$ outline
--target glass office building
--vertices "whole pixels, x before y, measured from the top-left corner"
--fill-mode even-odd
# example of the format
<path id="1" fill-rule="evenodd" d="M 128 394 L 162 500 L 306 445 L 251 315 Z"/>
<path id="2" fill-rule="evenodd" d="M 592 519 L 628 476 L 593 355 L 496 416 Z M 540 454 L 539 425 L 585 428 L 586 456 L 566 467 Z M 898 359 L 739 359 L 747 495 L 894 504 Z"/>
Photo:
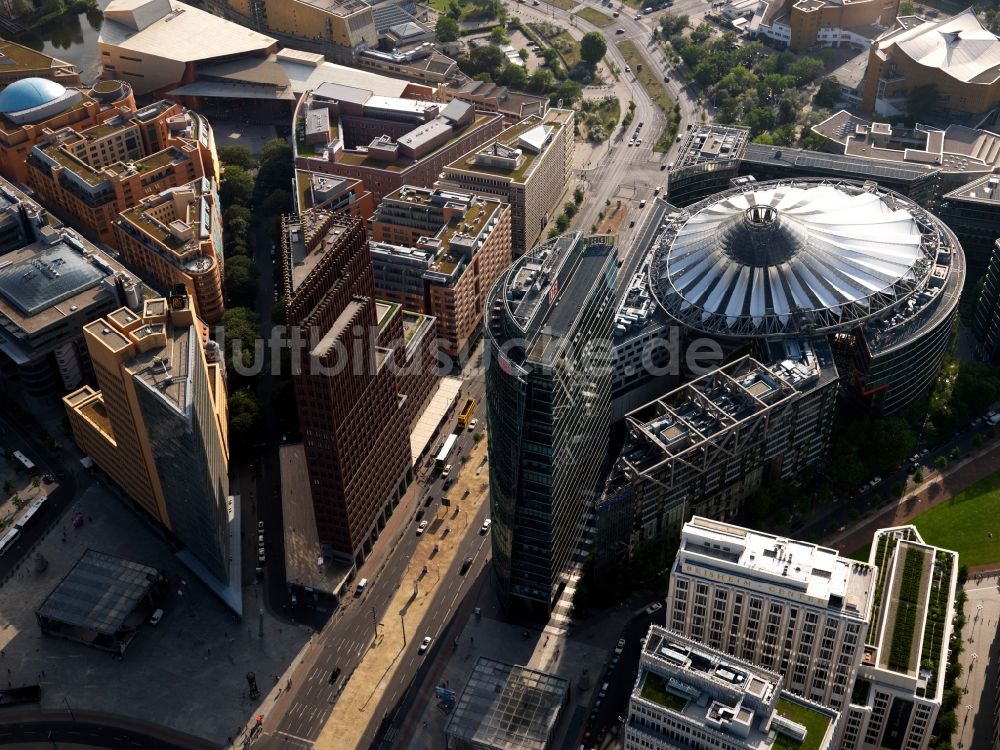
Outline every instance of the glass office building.
<path id="1" fill-rule="evenodd" d="M 489 423 L 489 451 L 493 560 L 501 601 L 509 609 L 541 619 L 547 618 L 561 591 L 580 536 L 586 507 L 598 497 L 610 426 L 610 352 L 617 256 L 612 237 L 572 233 L 555 238 L 524 255 L 505 271 L 487 298 L 485 336 L 486 383 Z"/>

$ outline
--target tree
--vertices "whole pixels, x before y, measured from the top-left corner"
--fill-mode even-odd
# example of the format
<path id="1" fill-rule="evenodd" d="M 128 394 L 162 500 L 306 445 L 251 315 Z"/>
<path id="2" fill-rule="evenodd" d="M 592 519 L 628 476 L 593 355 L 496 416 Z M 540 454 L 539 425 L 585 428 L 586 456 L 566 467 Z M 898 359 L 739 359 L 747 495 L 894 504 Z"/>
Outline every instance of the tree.
<path id="1" fill-rule="evenodd" d="M 255 304 L 257 289 L 257 273 L 250 259 L 245 256 L 232 256 L 226 260 L 225 269 L 225 289 L 230 303 L 239 306 L 251 307 Z"/>
<path id="2" fill-rule="evenodd" d="M 571 220 L 577 212 L 577 206 L 573 201 L 568 201 L 564 204 L 563 211 Z"/>
<path id="3" fill-rule="evenodd" d="M 455 0 L 450 0 L 448 4 L 448 8 L 447 12 L 448 16 L 455 20 L 459 20 L 462 15 L 462 9 L 460 4 Z"/>
<path id="4" fill-rule="evenodd" d="M 807 57 L 803 57 L 798 59 L 789 66 L 788 72 L 795 80 L 797 85 L 803 85 L 817 78 L 823 73 L 825 66 L 823 62 L 817 58 Z"/>
<path id="5" fill-rule="evenodd" d="M 460 28 L 456 19 L 448 15 L 440 15 L 435 26 L 435 32 L 439 41 L 444 43 L 449 42 L 453 42 L 459 38 Z"/>
<path id="6" fill-rule="evenodd" d="M 664 36 L 670 38 L 680 34 L 688 26 L 689 18 L 687 15 L 678 15 L 668 12 L 663 14 L 660 20 L 660 24 Z"/>
<path id="7" fill-rule="evenodd" d="M 509 39 L 506 35 L 503 26 L 497 25 L 492 28 L 490 32 L 490 38 L 495 44 L 500 45 L 507 43 Z"/>
<path id="8" fill-rule="evenodd" d="M 923 483 L 925 478 L 924 474 L 923 469 L 918 467 L 913 474 L 913 481 L 917 484 Z"/>
<path id="9" fill-rule="evenodd" d="M 218 149 L 218 154 L 222 163 L 227 166 L 237 166 L 247 170 L 252 170 L 257 166 L 257 162 L 249 148 L 241 146 L 226 146 Z"/>
<path id="10" fill-rule="evenodd" d="M 516 90 L 526 90 L 528 83 L 528 75 L 524 66 L 520 65 L 516 65 L 508 62 L 496 79 L 496 83 L 503 85 Z"/>
<path id="11" fill-rule="evenodd" d="M 224 169 L 222 176 L 222 181 L 219 191 L 220 199 L 224 205 L 229 206 L 235 205 L 250 206 L 254 189 L 254 179 L 251 173 L 242 167 L 232 166 Z"/>
<path id="12" fill-rule="evenodd" d="M 607 44 L 604 36 L 601 32 L 595 31 L 585 33 L 580 42 L 580 55 L 583 61 L 593 69 L 600 61 L 604 56 L 607 50 Z"/>
<path id="13" fill-rule="evenodd" d="M 566 80 L 559 84 L 550 96 L 550 100 L 554 103 L 561 99 L 564 107 L 567 107 L 581 98 L 582 94 L 582 87 L 579 82 L 571 80 Z"/>
<path id="14" fill-rule="evenodd" d="M 935 460 L 935 465 L 940 471 L 944 471 L 948 465 L 948 458 L 943 455 L 939 455 Z"/>
<path id="15" fill-rule="evenodd" d="M 263 147 L 260 166 L 257 175 L 255 187 L 255 200 L 259 203 L 277 189 L 288 190 L 294 177 L 294 170 L 291 146 L 283 139 L 272 139 Z"/>
<path id="16" fill-rule="evenodd" d="M 899 4 L 897 16 L 907 16 L 914 15 L 915 11 L 915 6 L 912 0 L 902 0 Z"/>
<path id="17" fill-rule="evenodd" d="M 223 314 L 222 325 L 227 362 L 231 365 L 234 361 L 233 354 L 235 345 L 238 341 L 241 349 L 240 354 L 243 366 L 248 367 L 253 363 L 254 345 L 258 335 L 257 325 L 258 321 L 257 315 L 250 309 L 243 307 L 230 307 Z"/>
<path id="18" fill-rule="evenodd" d="M 549 70 L 540 69 L 532 73 L 528 80 L 527 90 L 531 93 L 538 94 L 543 94 L 547 93 L 554 83 L 554 78 L 552 74 Z"/>
<path id="19" fill-rule="evenodd" d="M 578 206 L 582 204 L 585 195 L 584 190 L 582 187 L 579 186 L 574 189 L 573 199 L 576 205 Z"/>
<path id="20" fill-rule="evenodd" d="M 465 73 L 471 77 L 484 73 L 490 76 L 491 80 L 500 72 L 506 60 L 500 49 L 494 45 L 484 45 L 471 50 L 468 55 L 460 59 L 459 63 Z"/>
<path id="21" fill-rule="evenodd" d="M 238 204 L 227 207 L 223 213 L 223 222 L 226 231 L 233 235 L 245 235 L 249 230 L 252 219 L 252 212 L 246 207 Z"/>
<path id="22" fill-rule="evenodd" d="M 290 212 L 292 207 L 292 197 L 289 191 L 285 189 L 277 189 L 270 192 L 260 203 L 258 207 L 260 213 L 265 216 L 274 216 Z"/>
<path id="23" fill-rule="evenodd" d="M 564 232 L 569 226 L 570 222 L 570 218 L 565 213 L 558 215 L 556 222 L 556 226 L 559 232 Z"/>
<path id="24" fill-rule="evenodd" d="M 243 388 L 230 393 L 228 399 L 228 418 L 230 441 L 231 445 L 239 451 L 247 448 L 255 441 L 261 408 L 259 400 L 249 388 Z"/>
<path id="25" fill-rule="evenodd" d="M 815 102 L 818 106 L 832 108 L 840 101 L 840 85 L 836 77 L 830 76 L 823 80 L 815 97 Z"/>
<path id="26" fill-rule="evenodd" d="M 696 45 L 702 45 L 712 36 L 712 26 L 706 22 L 703 22 L 691 32 L 691 41 Z"/>

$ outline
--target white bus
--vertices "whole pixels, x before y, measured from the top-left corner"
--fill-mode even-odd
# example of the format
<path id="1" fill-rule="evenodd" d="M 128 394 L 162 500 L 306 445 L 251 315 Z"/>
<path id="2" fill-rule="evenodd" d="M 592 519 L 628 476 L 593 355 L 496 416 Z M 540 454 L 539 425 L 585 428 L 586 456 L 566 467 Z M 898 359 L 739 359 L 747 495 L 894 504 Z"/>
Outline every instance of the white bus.
<path id="1" fill-rule="evenodd" d="M 18 530 L 23 530 L 32 520 L 37 514 L 41 513 L 45 506 L 46 496 L 40 496 L 32 502 L 28 508 L 14 524 L 14 528 Z"/>
<path id="2" fill-rule="evenodd" d="M 19 451 L 14 451 L 13 454 L 16 459 L 21 463 L 26 470 L 32 471 L 36 468 L 34 463 L 29 459 L 25 455 Z"/>
<path id="3" fill-rule="evenodd" d="M 436 466 L 439 470 L 444 468 L 455 446 L 458 437 L 456 433 L 453 433 L 448 436 L 443 444 L 441 449 L 435 459 Z"/>
<path id="4" fill-rule="evenodd" d="M 14 542 L 20 534 L 20 530 L 16 528 L 11 528 L 0 540 L 0 556 L 4 555 L 13 544 Z"/>

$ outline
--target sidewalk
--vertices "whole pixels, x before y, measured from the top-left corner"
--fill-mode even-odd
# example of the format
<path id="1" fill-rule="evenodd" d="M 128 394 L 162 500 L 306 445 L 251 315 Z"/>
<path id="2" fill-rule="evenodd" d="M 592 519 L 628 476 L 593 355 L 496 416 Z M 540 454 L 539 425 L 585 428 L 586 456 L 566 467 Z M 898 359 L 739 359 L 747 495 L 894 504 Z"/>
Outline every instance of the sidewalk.
<path id="1" fill-rule="evenodd" d="M 909 479 L 903 497 L 895 504 L 889 507 L 876 510 L 849 528 L 827 541 L 828 545 L 848 554 L 870 543 L 876 530 L 887 527 L 903 525 L 930 508 L 943 502 L 980 480 L 1000 470 L 1000 442 L 995 442 L 946 469 L 943 473 L 929 468 L 931 477 L 919 485 L 913 485 Z M 983 572 L 978 568 L 973 568 L 970 573 Z M 991 569 L 996 566 L 979 566 L 984 569 Z"/>

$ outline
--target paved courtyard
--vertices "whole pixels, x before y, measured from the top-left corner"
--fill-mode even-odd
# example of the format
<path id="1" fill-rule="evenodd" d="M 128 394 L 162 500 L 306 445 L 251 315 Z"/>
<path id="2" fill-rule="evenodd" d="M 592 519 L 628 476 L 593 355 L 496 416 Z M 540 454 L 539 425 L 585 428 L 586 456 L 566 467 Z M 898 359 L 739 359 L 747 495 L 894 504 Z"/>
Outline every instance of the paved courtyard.
<path id="1" fill-rule="evenodd" d="M 968 598 L 964 610 L 967 621 L 963 631 L 964 650 L 959 658 L 963 668 L 957 682 L 963 689 L 962 702 L 956 710 L 958 730 L 952 740 L 955 748 L 991 748 L 998 679 L 1000 648 L 998 633 L 1000 625 L 1000 578 L 970 576 L 964 588 Z"/>
<path id="2" fill-rule="evenodd" d="M 42 708 L 66 708 L 114 713 L 173 728 L 222 744 L 253 715 L 269 691 L 277 692 L 276 677 L 283 674 L 307 640 L 311 631 L 278 621 L 264 611 L 262 624 L 256 586 L 245 589 L 243 623 L 237 623 L 233 614 L 177 561 L 168 545 L 142 519 L 111 492 L 94 483 L 84 490 L 64 516 L 65 524 L 56 523 L 0 591 L 0 680 L 14 686 L 39 683 L 42 687 Z M 67 640 L 42 635 L 33 613 L 88 547 L 166 570 L 170 581 L 162 622 L 157 627 L 143 626 L 120 661 L 109 653 Z M 253 701 L 246 697 L 246 673 L 255 671 L 263 696 Z M 49 562 L 46 571 L 38 573 L 33 561 L 37 551 Z M 86 518 L 81 528 L 73 528 L 68 520 L 78 511 Z"/>

